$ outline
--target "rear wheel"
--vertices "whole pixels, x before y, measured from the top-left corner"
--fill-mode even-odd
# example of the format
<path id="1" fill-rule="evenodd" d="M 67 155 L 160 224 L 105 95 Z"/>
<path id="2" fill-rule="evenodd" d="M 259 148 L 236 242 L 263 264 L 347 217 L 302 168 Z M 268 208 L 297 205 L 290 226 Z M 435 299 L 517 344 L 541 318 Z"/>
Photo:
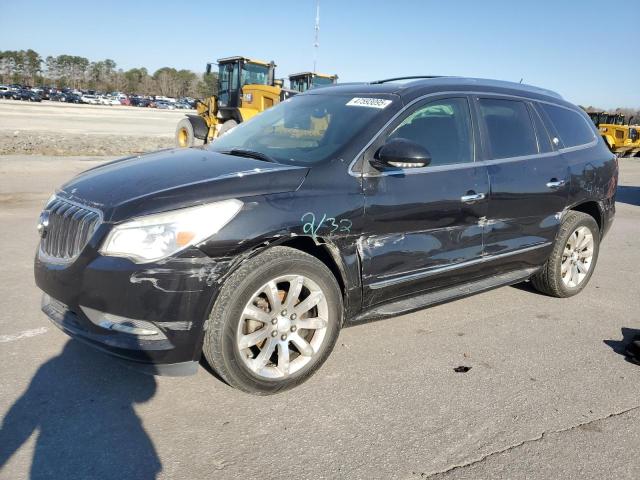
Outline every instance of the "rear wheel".
<path id="1" fill-rule="evenodd" d="M 176 130 L 175 137 L 177 146 L 182 147 L 190 147 L 194 146 L 195 138 L 193 126 L 191 122 L 188 118 L 183 118 L 178 124 Z"/>
<path id="2" fill-rule="evenodd" d="M 568 211 L 564 217 L 551 254 L 541 271 L 532 277 L 532 284 L 538 290 L 549 295 L 557 297 L 569 297 L 577 294 L 587 285 L 593 273 L 598 258 L 600 233 L 597 223 L 590 215 L 575 211 Z"/>
<path id="3" fill-rule="evenodd" d="M 250 260 L 226 280 L 212 310 L 202 350 L 210 366 L 230 385 L 253 394 L 271 394 L 294 387 L 309 378 L 324 362 L 335 344 L 342 321 L 342 296 L 338 285 L 331 271 L 315 257 L 288 247 L 276 247 Z"/>

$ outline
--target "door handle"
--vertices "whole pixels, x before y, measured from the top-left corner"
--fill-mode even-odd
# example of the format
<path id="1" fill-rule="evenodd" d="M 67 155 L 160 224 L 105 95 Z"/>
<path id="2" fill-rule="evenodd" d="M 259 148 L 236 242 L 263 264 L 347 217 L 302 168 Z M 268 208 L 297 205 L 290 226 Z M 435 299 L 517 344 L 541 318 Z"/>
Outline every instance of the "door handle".
<path id="1" fill-rule="evenodd" d="M 561 187 L 565 185 L 567 181 L 563 180 L 558 180 L 554 178 L 548 182 L 547 181 L 546 186 L 551 189 L 556 189 Z"/>
<path id="2" fill-rule="evenodd" d="M 486 197 L 484 193 L 475 193 L 469 192 L 469 193 L 461 197 L 460 200 L 464 203 L 472 203 L 476 201 L 482 200 Z"/>

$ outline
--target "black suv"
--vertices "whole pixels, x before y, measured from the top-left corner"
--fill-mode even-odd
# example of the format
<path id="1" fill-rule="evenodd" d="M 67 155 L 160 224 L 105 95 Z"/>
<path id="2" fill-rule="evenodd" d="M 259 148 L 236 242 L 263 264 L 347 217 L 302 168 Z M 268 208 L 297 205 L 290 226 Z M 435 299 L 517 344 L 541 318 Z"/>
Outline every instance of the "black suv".
<path id="1" fill-rule="evenodd" d="M 405 82 L 395 80 L 329 87 L 300 94 L 242 124 L 206 147 L 168 150 L 111 162 L 83 173 L 59 189 L 46 205 L 39 222 L 41 240 L 35 260 L 36 284 L 44 291 L 43 310 L 65 332 L 152 373 L 179 374 L 194 372 L 202 355 L 227 383 L 251 393 L 273 393 L 303 382 L 326 360 L 343 325 L 394 316 L 489 289 L 528 280 L 540 291 L 562 298 L 581 292 L 593 274 L 601 241 L 613 221 L 618 164 L 585 113 L 549 90 L 505 82 L 458 78 L 427 78 Z"/>

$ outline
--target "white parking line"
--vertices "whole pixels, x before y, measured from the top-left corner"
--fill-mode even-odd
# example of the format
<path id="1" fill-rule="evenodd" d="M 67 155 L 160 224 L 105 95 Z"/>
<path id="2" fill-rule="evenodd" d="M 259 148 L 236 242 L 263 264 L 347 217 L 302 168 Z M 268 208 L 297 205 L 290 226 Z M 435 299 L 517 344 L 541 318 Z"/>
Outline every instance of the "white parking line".
<path id="1" fill-rule="evenodd" d="M 41 327 L 36 329 L 28 330 L 14 334 L 8 335 L 0 335 L 0 343 L 12 342 L 20 339 L 27 338 L 43 334 L 49 330 L 45 327 Z"/>

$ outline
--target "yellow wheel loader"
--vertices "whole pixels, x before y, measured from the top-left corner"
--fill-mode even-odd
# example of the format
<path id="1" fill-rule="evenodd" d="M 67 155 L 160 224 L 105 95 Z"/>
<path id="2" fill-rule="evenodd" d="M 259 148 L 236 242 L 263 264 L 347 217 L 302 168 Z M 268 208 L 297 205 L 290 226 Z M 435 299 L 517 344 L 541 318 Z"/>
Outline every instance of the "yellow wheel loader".
<path id="1" fill-rule="evenodd" d="M 625 116 L 621 114 L 612 114 L 605 112 L 592 112 L 588 114 L 599 130 L 601 135 L 609 147 L 611 151 L 621 157 L 628 156 L 635 156 L 640 154 L 640 128 L 636 125 L 632 125 L 633 117 L 625 124 Z"/>
<path id="2" fill-rule="evenodd" d="M 217 94 L 197 102 L 197 114 L 190 114 L 178 123 L 175 136 L 177 145 L 181 147 L 191 147 L 199 140 L 207 143 L 224 134 L 237 125 L 251 118 L 261 112 L 284 100 L 295 93 L 282 88 L 282 81 L 275 80 L 275 64 L 239 56 L 218 59 L 218 77 Z M 207 66 L 207 74 L 211 74 L 212 65 L 210 62 Z"/>
<path id="3" fill-rule="evenodd" d="M 289 75 L 290 89 L 297 92 L 304 92 L 311 88 L 325 86 L 335 84 L 337 83 L 338 75 L 329 75 L 310 72 L 302 72 L 300 73 Z"/>

